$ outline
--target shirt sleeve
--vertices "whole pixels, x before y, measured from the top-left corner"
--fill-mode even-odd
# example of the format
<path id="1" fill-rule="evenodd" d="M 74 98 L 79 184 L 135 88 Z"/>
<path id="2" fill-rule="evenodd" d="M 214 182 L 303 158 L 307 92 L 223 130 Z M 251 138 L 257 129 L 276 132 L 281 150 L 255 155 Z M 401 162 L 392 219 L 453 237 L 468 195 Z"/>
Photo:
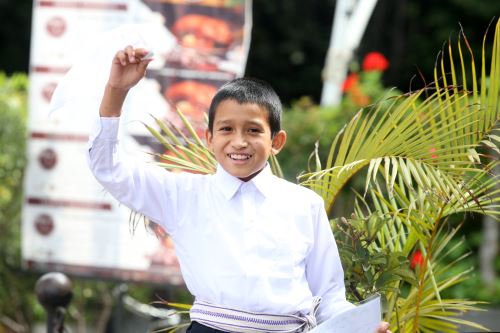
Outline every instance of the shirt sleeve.
<path id="1" fill-rule="evenodd" d="M 319 199 L 320 203 L 315 205 L 315 226 L 314 235 L 315 239 L 313 247 L 307 258 L 306 269 L 307 280 L 311 291 L 314 296 L 321 296 L 322 300 L 320 306 L 316 315 L 318 323 L 325 321 L 335 314 L 355 306 L 346 300 L 344 280 L 344 274 L 337 246 L 330 226 L 329 221 L 323 206 L 323 201 Z"/>
<path id="2" fill-rule="evenodd" d="M 99 183 L 115 198 L 120 202 L 131 209 L 144 215 L 153 221 L 162 225 L 172 236 L 177 228 L 176 221 L 178 194 L 175 175 L 155 165 L 126 158 L 119 147 L 118 133 L 120 118 L 104 117 L 97 119 L 90 133 L 87 152 L 87 160 L 90 169 Z"/>

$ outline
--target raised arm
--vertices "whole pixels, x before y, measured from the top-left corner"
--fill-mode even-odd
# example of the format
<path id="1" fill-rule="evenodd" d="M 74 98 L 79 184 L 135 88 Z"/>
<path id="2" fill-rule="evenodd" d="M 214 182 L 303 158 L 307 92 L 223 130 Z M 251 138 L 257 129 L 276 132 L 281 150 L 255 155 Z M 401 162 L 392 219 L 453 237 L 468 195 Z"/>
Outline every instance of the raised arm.
<path id="1" fill-rule="evenodd" d="M 148 65 L 151 59 L 143 60 L 148 51 L 140 48 L 136 49 L 128 45 L 125 49 L 118 51 L 113 59 L 109 78 L 105 88 L 104 94 L 101 103 L 99 112 L 101 117 L 120 117 L 124 101 L 128 91 L 140 81 L 144 76 Z"/>
<path id="2" fill-rule="evenodd" d="M 172 235 L 176 229 L 177 198 L 178 188 L 177 181 L 178 177 L 153 164 L 139 162 L 126 156 L 119 149 L 118 131 L 122 107 L 128 91 L 142 79 L 150 60 L 142 60 L 148 51 L 141 49 L 134 49 L 129 46 L 115 55 L 109 77 L 101 103 L 99 112 L 100 116 L 96 121 L 93 129 L 90 134 L 87 155 L 89 167 L 97 180 L 105 189 L 109 193 L 124 205 L 144 215 L 163 226 Z"/>

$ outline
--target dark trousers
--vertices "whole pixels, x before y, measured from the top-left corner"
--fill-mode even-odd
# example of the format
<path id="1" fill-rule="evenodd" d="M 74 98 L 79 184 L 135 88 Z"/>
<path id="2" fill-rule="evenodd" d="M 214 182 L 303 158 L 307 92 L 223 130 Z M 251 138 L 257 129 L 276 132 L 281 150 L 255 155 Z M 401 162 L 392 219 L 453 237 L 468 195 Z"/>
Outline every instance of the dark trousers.
<path id="1" fill-rule="evenodd" d="M 186 333 L 226 333 L 223 331 L 217 330 L 203 325 L 195 321 L 192 321 L 190 325 L 186 331 Z"/>

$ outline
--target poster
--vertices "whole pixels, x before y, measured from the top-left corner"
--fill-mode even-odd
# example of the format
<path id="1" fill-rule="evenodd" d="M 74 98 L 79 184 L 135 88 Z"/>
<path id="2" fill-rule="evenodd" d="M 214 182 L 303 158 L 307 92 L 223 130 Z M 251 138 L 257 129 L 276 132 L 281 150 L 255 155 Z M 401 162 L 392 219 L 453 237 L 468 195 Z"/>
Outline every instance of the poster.
<path id="1" fill-rule="evenodd" d="M 151 123 L 150 114 L 182 127 L 174 108 L 182 110 L 200 132 L 205 128 L 204 115 L 217 88 L 225 82 L 243 74 L 250 41 L 251 2 L 242 0 L 99 0 L 34 1 L 30 63 L 28 164 L 25 173 L 22 231 L 22 258 L 26 268 L 41 271 L 61 271 L 71 275 L 176 285 L 183 283 L 171 240 L 158 226 L 134 215 L 105 192 L 89 171 L 85 160 L 89 131 L 98 111 L 98 105 L 114 53 L 128 44 L 146 47 L 155 51 L 155 59 L 150 65 L 145 77 L 127 98 L 119 136 L 127 154 L 151 162 L 149 152 L 162 149 L 146 130 L 142 122 Z M 72 73 L 78 84 L 69 84 L 66 94 L 72 96 L 72 103 L 67 103 L 53 113 L 52 95 Z"/>

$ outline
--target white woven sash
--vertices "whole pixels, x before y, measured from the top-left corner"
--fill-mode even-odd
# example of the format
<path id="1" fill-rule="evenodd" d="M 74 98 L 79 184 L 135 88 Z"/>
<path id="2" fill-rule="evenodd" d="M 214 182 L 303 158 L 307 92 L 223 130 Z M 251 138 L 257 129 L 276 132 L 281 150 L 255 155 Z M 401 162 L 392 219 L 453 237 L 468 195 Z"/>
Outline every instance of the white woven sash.
<path id="1" fill-rule="evenodd" d="M 228 308 L 201 301 L 195 301 L 190 311 L 190 317 L 192 321 L 196 321 L 204 325 L 221 331 L 241 333 L 251 333 L 272 332 L 281 333 L 306 332 L 317 326 L 315 315 L 321 301 L 321 297 L 314 297 L 310 313 L 304 316 L 290 315 L 281 315 L 257 313 Z"/>

